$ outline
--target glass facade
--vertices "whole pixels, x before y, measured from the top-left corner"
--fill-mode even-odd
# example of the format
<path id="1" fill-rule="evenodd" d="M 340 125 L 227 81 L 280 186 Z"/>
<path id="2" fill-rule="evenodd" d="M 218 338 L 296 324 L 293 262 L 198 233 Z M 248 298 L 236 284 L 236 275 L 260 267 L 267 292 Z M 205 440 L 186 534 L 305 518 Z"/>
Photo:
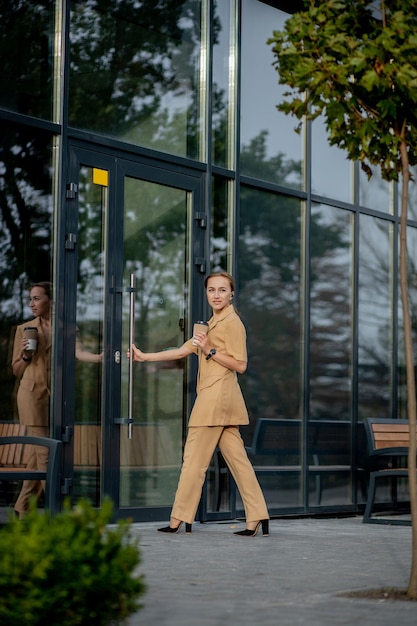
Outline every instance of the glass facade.
<path id="1" fill-rule="evenodd" d="M 54 88 L 57 71 L 55 60 L 58 53 L 56 35 L 60 35 L 56 21 L 56 13 L 60 12 L 59 3 L 54 0 L 43 0 L 43 2 L 32 2 L 26 1 L 6 4 L 0 9 L 1 25 L 0 44 L 2 64 L 0 76 L 0 106 L 4 109 L 47 120 L 52 120 L 54 108 Z"/>
<path id="2" fill-rule="evenodd" d="M 14 327 L 30 317 L 28 285 L 40 281 L 51 281 L 53 276 L 53 180 L 52 176 L 53 150 L 52 136 L 43 130 L 0 119 L 0 194 L 1 198 L 0 221 L 0 261 L 2 269 L 1 294 L 1 355 L 2 420 L 9 421 L 17 420 L 17 411 L 15 403 L 15 380 L 11 373 L 11 360 L 13 347 Z"/>
<path id="3" fill-rule="evenodd" d="M 249 0 L 243 0 L 241 10 L 242 29 L 241 38 L 242 45 L 241 54 L 241 89 L 239 101 L 240 119 L 240 168 L 241 174 L 290 187 L 301 188 L 305 180 L 299 175 L 303 168 L 303 144 L 302 137 L 294 132 L 295 123 L 284 114 L 277 111 L 276 106 L 285 91 L 283 86 L 278 85 L 276 72 L 272 66 L 272 54 L 266 43 L 273 29 L 281 29 L 288 14 L 262 3 Z"/>
<path id="4" fill-rule="evenodd" d="M 367 417 L 406 417 L 406 387 L 398 277 L 400 185 L 384 183 L 376 170 L 370 179 L 338 149 L 329 146 L 322 119 L 303 124 L 300 133 L 294 133 L 295 121 L 275 109 L 285 90 L 278 82 L 268 38 L 285 23 L 289 3 L 245 0 L 118 1 L 24 0 L 1 7 L 0 132 L 1 393 L 1 433 L 20 425 L 15 396 L 20 382 L 11 369 L 15 327 L 32 318 L 28 303 L 30 285 L 42 281 L 52 281 L 52 362 L 49 415 L 50 433 L 64 441 L 60 495 L 87 496 L 98 506 L 105 494 L 113 498 L 117 515 L 140 520 L 167 519 L 177 481 L 187 423 L 195 392 L 196 362 L 171 367 L 132 367 L 125 356 L 131 339 L 147 351 L 177 346 L 190 336 L 193 321 L 209 317 L 202 296 L 204 276 L 211 270 L 228 270 L 236 276 L 236 305 L 247 329 L 249 368 L 240 380 L 250 416 L 250 425 L 242 430 L 272 514 L 362 511 L 366 457 L 362 421 Z M 201 520 L 229 519 L 244 512 L 221 456 L 216 453 L 208 472 L 198 516 Z M 411 309 L 416 301 L 417 227 L 415 192 L 411 188 L 408 232 Z M 21 488 L 16 483 L 0 493 L 0 511 L 8 511 Z M 263 446 L 253 444 L 264 423 L 267 429 Z M 389 499 L 389 489 L 378 498 Z"/>
<path id="5" fill-rule="evenodd" d="M 198 0 L 186 0 L 156 3 L 148 0 L 139 4 L 127 0 L 116 4 L 98 0 L 94 2 L 71 2 L 69 58 L 69 125 L 120 139 L 125 142 L 196 159 L 205 160 L 202 148 L 203 117 L 206 95 L 201 88 L 206 71 L 203 52 L 207 44 L 202 28 L 202 15 L 206 5 Z"/>

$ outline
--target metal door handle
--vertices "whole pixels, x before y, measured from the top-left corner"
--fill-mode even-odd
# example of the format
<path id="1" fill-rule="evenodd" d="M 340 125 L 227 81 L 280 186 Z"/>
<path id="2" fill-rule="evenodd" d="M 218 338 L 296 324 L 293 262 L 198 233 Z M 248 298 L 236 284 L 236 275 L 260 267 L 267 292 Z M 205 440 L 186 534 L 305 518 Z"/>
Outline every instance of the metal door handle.
<path id="1" fill-rule="evenodd" d="M 128 438 L 132 440 L 133 432 L 132 434 L 133 428 L 133 355 L 131 354 L 129 361 L 128 384 Z M 134 341 L 134 320 L 135 308 L 134 310 L 135 302 L 135 276 L 132 272 L 130 275 L 130 300 L 129 323 L 129 350 L 131 353 L 131 347 Z"/>

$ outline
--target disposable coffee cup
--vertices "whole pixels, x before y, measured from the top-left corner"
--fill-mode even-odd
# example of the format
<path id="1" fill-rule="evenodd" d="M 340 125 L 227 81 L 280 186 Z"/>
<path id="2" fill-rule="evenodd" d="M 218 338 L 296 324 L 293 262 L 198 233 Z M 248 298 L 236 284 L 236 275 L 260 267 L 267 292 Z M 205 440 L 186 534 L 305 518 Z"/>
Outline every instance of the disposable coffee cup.
<path id="1" fill-rule="evenodd" d="M 28 343 L 26 348 L 24 349 L 28 352 L 34 353 L 36 351 L 38 343 L 38 331 L 36 327 L 26 327 L 24 328 L 24 332 L 23 334 L 25 339 L 27 339 Z"/>
<path id="2" fill-rule="evenodd" d="M 197 332 L 202 332 L 206 334 L 208 333 L 208 323 L 203 321 L 196 321 L 198 322 L 194 323 L 193 330 L 193 338 Z M 194 339 L 193 339 L 192 343 L 194 346 L 198 345 Z"/>

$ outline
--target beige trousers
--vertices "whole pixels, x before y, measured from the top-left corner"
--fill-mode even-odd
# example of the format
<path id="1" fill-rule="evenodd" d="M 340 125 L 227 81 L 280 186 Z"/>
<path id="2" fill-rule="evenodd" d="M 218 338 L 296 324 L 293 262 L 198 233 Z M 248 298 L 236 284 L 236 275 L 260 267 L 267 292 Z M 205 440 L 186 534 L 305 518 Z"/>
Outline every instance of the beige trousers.
<path id="1" fill-rule="evenodd" d="M 235 481 L 241 496 L 245 511 L 246 521 L 251 522 L 269 518 L 268 512 L 264 497 L 252 466 L 248 458 L 238 427 L 234 426 L 227 427 L 219 426 L 201 426 L 199 427 L 190 427 L 185 445 L 183 463 L 171 515 L 173 517 L 187 523 L 193 523 L 199 503 L 207 469 L 217 445 L 218 445 L 225 461 Z"/>
<path id="2" fill-rule="evenodd" d="M 22 485 L 20 493 L 13 509 L 22 517 L 29 511 L 29 506 L 30 500 L 33 496 L 37 500 L 45 488 L 45 481 L 25 480 Z M 28 458 L 27 469 L 35 469 L 46 470 L 47 466 L 49 452 L 48 448 L 41 446 L 35 446 L 31 445 Z M 29 436 L 46 437 L 50 435 L 47 427 L 37 426 L 27 426 L 26 434 Z"/>

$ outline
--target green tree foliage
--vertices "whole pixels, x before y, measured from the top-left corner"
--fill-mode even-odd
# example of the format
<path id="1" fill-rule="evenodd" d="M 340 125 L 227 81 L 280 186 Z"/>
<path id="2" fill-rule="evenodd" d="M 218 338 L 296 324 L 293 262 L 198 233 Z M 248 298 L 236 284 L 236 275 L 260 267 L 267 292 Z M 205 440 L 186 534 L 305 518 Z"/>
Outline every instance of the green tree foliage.
<path id="1" fill-rule="evenodd" d="M 406 357 L 408 414 L 410 426 L 409 476 L 411 505 L 413 524 L 413 554 L 408 594 L 417 600 L 417 492 L 416 469 L 416 397 L 407 270 L 407 242 L 406 235 L 410 165 L 417 164 L 417 117 L 415 112 L 417 100 L 417 0 L 394 0 L 389 2 L 364 0 L 304 0 L 304 9 L 289 18 L 282 31 L 275 31 L 269 42 L 272 46 L 280 83 L 290 87 L 279 109 L 302 120 L 324 116 L 331 144 L 346 150 L 350 159 L 359 160 L 364 170 L 371 176 L 373 166 L 379 166 L 383 179 L 397 181 L 401 173 L 402 183 L 400 246 L 400 284 L 403 309 L 405 352 Z"/>
<path id="2" fill-rule="evenodd" d="M 400 149 L 402 141 L 406 141 L 410 165 L 417 164 L 417 117 L 415 112 L 417 104 L 417 0 L 400 0 L 388 3 L 357 0 L 351 2 L 332 0 L 328 2 L 312 0 L 304 2 L 306 9 L 293 15 L 286 23 L 283 32 L 275 31 L 271 40 L 280 83 L 288 85 L 293 90 L 285 93 L 286 100 L 277 106 L 280 110 L 294 115 L 300 120 L 307 116 L 310 120 L 324 114 L 330 143 L 346 150 L 350 159 L 359 160 L 370 175 L 369 164 L 380 166 L 383 179 L 396 181 L 402 169 Z"/>

